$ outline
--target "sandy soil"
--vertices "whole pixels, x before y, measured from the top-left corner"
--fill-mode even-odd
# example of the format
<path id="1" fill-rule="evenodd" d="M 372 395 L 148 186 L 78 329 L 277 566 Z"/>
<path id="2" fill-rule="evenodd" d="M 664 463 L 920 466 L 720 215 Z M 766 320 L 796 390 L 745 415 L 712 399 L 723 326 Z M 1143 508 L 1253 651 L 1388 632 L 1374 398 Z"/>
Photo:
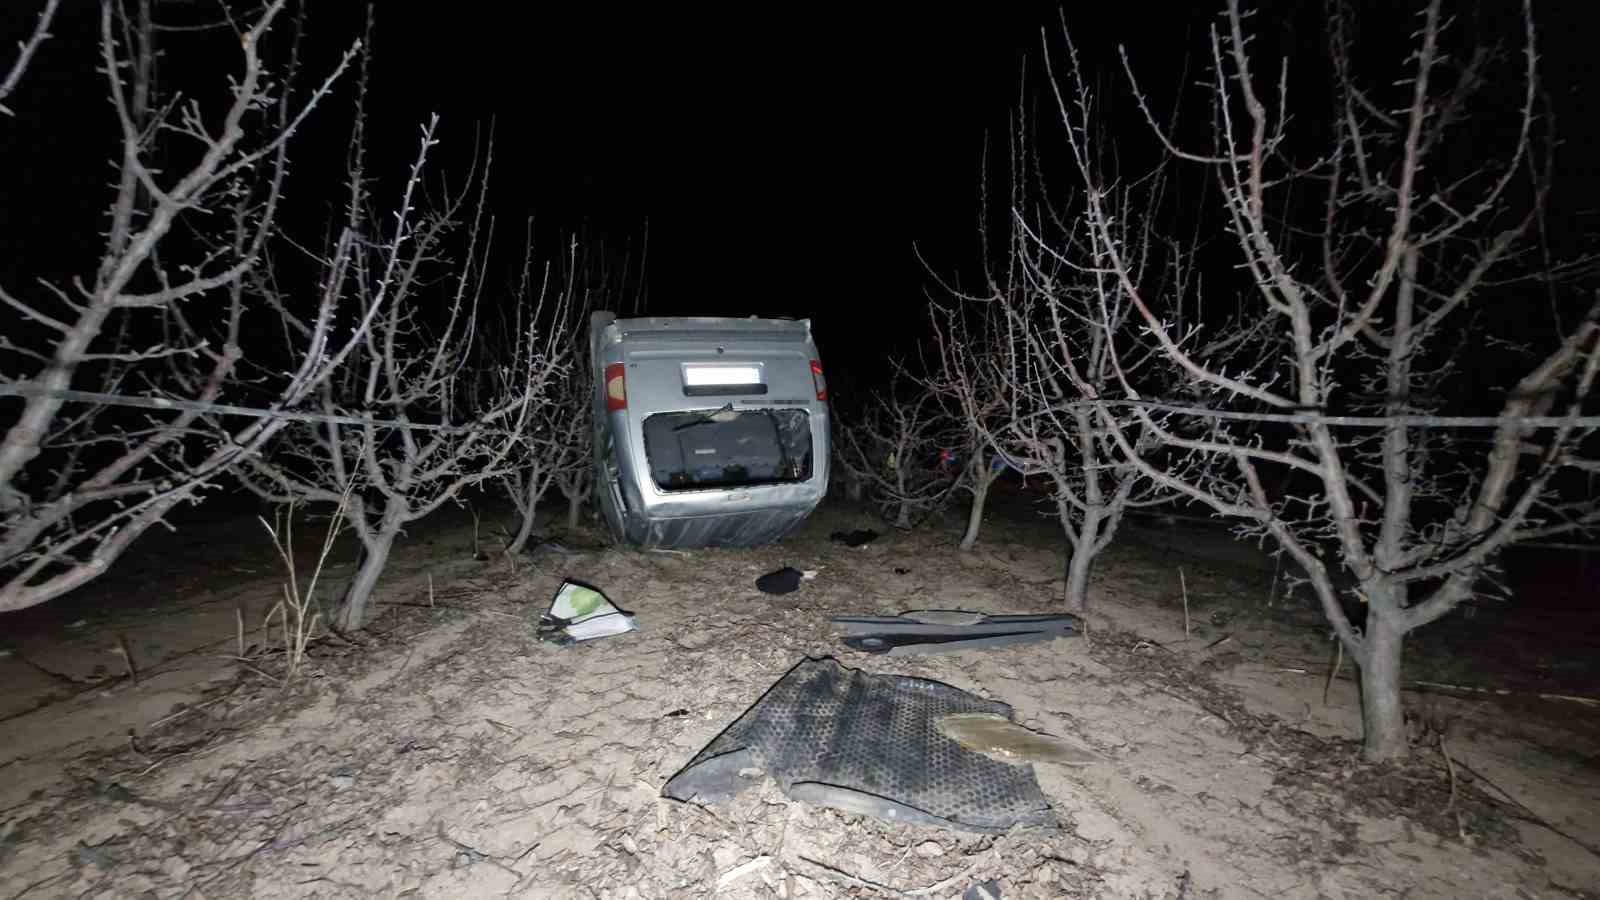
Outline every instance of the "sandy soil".
<path id="1" fill-rule="evenodd" d="M 7 633 L 0 673 L 13 686 L 0 719 L 0 897 L 432 896 L 723 897 L 953 896 L 992 879 L 1005 897 L 1598 897 L 1600 827 L 1600 766 L 1593 750 L 1600 710 L 1577 702 L 1454 692 L 1408 693 L 1422 750 L 1408 766 L 1374 768 L 1359 761 L 1357 697 L 1347 668 L 1323 697 L 1332 648 L 1313 614 L 1281 598 L 1268 605 L 1272 563 L 1212 532 L 1177 526 L 1132 528 L 1098 568 L 1092 636 L 1038 645 L 928 657 L 864 657 L 839 646 L 829 615 L 925 608 L 1039 612 L 1059 590 L 1059 536 L 1025 514 L 997 512 L 979 551 L 957 553 L 955 519 L 852 550 L 826 540 L 834 529 L 877 525 L 861 511 L 827 507 L 784 546 L 671 555 L 600 548 L 593 533 L 562 538 L 598 548 L 577 554 L 474 561 L 470 523 L 446 522 L 398 551 L 376 622 L 361 646 L 319 641 L 300 678 L 283 688 L 253 626 L 277 589 L 268 561 L 241 543 L 209 553 L 194 582 L 103 612 Z M 1062 824 L 991 837 L 896 825 L 788 801 L 771 783 L 709 810 L 660 798 L 661 784 L 799 660 L 831 654 L 850 666 L 931 678 L 1013 705 L 1019 722 L 1094 750 L 1102 761 L 1078 768 L 1039 763 L 1037 775 Z M 638 616 L 642 631 L 564 649 L 536 642 L 532 626 L 564 575 L 591 582 Z M 755 577 L 785 564 L 822 573 L 795 594 L 772 598 L 755 590 Z M 1459 677 L 1445 643 L 1436 655 L 1421 647 L 1410 677 Z M 247 606 L 246 665 L 239 665 L 234 609 Z M 131 646 L 142 677 L 129 680 L 113 647 Z M 1481 687 L 1512 683 L 1470 670 Z"/>

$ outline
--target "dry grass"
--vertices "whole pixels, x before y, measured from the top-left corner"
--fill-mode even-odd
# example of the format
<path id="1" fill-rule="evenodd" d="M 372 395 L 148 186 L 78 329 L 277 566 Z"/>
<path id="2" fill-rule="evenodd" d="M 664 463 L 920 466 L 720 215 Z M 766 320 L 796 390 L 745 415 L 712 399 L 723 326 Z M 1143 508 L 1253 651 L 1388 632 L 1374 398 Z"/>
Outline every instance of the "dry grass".
<path id="1" fill-rule="evenodd" d="M 351 494 L 348 488 L 329 519 L 315 565 L 306 583 L 302 586 L 293 550 L 294 544 L 293 528 L 298 507 L 292 503 L 278 507 L 271 522 L 259 517 L 285 570 L 286 580 L 282 586 L 282 597 L 270 608 L 263 621 L 262 629 L 270 643 L 275 622 L 280 628 L 283 665 L 282 681 L 286 683 L 294 679 L 306 657 L 306 652 L 325 620 L 316 597 L 316 591 L 327 563 L 339 536 L 346 527 L 345 514 Z"/>

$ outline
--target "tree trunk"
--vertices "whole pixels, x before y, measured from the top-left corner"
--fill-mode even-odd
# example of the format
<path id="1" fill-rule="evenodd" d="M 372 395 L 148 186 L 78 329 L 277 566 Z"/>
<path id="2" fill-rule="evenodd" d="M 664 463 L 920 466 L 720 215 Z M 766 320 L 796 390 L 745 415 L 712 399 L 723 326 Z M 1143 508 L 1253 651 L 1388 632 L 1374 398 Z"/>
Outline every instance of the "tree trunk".
<path id="1" fill-rule="evenodd" d="M 903 530 L 909 530 L 911 526 L 910 515 L 910 509 L 908 505 L 904 503 L 899 503 L 897 517 L 894 524 L 896 528 Z"/>
<path id="2" fill-rule="evenodd" d="M 1069 549 L 1068 571 L 1064 594 L 1064 602 L 1069 611 L 1080 613 L 1089 611 L 1088 585 L 1095 554 L 1080 540 L 1080 547 Z"/>
<path id="3" fill-rule="evenodd" d="M 536 522 L 536 507 L 529 506 L 522 513 L 518 530 L 512 542 L 508 545 L 506 552 L 511 555 L 520 554 L 524 549 L 528 540 L 531 536 Z"/>
<path id="4" fill-rule="evenodd" d="M 587 492 L 573 491 L 566 496 L 569 502 L 566 521 L 566 527 L 568 532 L 574 531 L 579 527 L 582 506 L 587 496 Z"/>
<path id="5" fill-rule="evenodd" d="M 507 554 L 516 555 L 521 553 L 533 531 L 536 520 L 537 506 L 542 492 L 539 488 L 540 482 L 540 472 L 536 467 L 523 473 L 527 480 L 522 486 L 522 495 L 519 499 L 513 495 L 517 502 L 521 518 L 517 534 L 506 550 Z"/>
<path id="6" fill-rule="evenodd" d="M 392 527 L 386 521 L 382 529 L 369 541 L 364 543 L 360 565 L 342 600 L 337 616 L 337 627 L 344 632 L 358 630 L 364 622 L 368 600 L 385 566 L 399 528 L 398 523 Z"/>
<path id="7" fill-rule="evenodd" d="M 1361 699 L 1364 734 L 1364 756 L 1370 761 L 1384 761 L 1402 758 L 1409 753 L 1400 690 L 1401 658 L 1403 634 L 1384 612 L 1377 608 L 1369 608 L 1365 636 L 1368 651 L 1367 658 L 1360 666 Z"/>
<path id="8" fill-rule="evenodd" d="M 972 549 L 978 538 L 984 513 L 987 495 L 991 482 L 980 475 L 973 485 L 972 505 L 969 514 L 966 530 L 960 542 L 960 549 L 964 551 Z"/>

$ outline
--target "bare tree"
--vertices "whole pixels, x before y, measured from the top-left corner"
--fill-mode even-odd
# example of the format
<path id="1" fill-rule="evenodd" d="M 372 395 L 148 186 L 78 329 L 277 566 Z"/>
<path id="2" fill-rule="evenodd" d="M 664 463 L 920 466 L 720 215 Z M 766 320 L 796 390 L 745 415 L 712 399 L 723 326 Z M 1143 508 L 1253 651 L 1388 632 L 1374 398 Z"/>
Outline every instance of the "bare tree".
<path id="1" fill-rule="evenodd" d="M 282 62 L 272 63 L 265 52 L 288 0 L 265 3 L 244 20 L 231 20 L 239 67 L 225 78 L 228 99 L 219 111 L 176 93 L 163 95 L 154 78 L 158 31 L 149 0 L 127 5 L 101 3 L 99 51 L 118 134 L 112 199 L 93 270 L 65 285 L 42 281 L 23 294 L 0 287 L 0 302 L 17 319 L 0 329 L 0 348 L 32 370 L 4 380 L 0 393 L 21 398 L 0 441 L 0 612 L 41 604 L 98 577 L 145 531 L 273 437 L 287 423 L 277 418 L 251 418 L 212 437 L 200 421 L 236 385 L 245 352 L 239 341 L 247 310 L 239 285 L 257 265 L 273 227 L 288 168 L 288 144 L 351 61 L 353 48 L 308 95 L 294 97 L 299 28 L 295 28 Z M 331 317 L 318 317 L 306 334 L 272 410 L 293 407 L 337 366 Z M 0 90 L 9 94 L 41 40 L 56 5 L 51 2 Z M 141 419 L 107 406 L 112 401 L 145 407 Z"/>
<path id="2" fill-rule="evenodd" d="M 842 441 L 834 440 L 832 450 L 832 472 L 836 473 L 835 482 L 839 484 L 846 499 L 852 503 L 864 502 L 868 485 L 864 479 L 860 477 L 846 464 Z M 842 422 L 836 412 L 833 421 Z"/>
<path id="3" fill-rule="evenodd" d="M 532 533 L 538 502 L 553 485 L 567 501 L 566 527 L 570 532 L 579 526 L 583 506 L 591 497 L 593 428 L 592 419 L 594 381 L 586 332 L 593 310 L 629 307 L 636 315 L 642 308 L 645 288 L 642 251 L 640 265 L 635 269 L 631 245 L 622 255 L 620 266 L 606 247 L 582 232 L 569 243 L 563 261 L 562 283 L 564 319 L 550 326 L 566 336 L 565 369 L 549 386 L 534 425 L 516 454 L 516 467 L 502 482 L 520 513 L 521 523 L 508 552 L 519 553 Z M 648 250 L 648 231 L 642 246 Z"/>
<path id="4" fill-rule="evenodd" d="M 591 497 L 593 481 L 593 422 L 592 379 L 586 341 L 574 342 L 574 357 L 567 376 L 554 391 L 549 409 L 552 415 L 560 418 L 551 427 L 552 438 L 564 451 L 556 457 L 553 470 L 556 487 L 567 501 L 566 528 L 570 533 L 579 527 L 583 507 Z"/>
<path id="5" fill-rule="evenodd" d="M 361 562 L 342 599 L 334 624 L 347 631 L 361 627 L 372 592 L 404 527 L 459 499 L 465 490 L 506 476 L 542 401 L 547 384 L 561 373 L 562 359 L 557 330 L 540 333 L 542 322 L 562 320 L 562 309 L 546 310 L 544 286 L 522 282 L 528 292 L 512 298 L 514 343 L 509 353 L 490 362 L 477 330 L 494 228 L 485 211 L 493 142 L 460 188 L 423 191 L 425 153 L 435 140 L 437 117 L 423 131 L 423 147 L 393 216 L 378 217 L 369 210 L 358 116 L 344 229 L 354 247 L 348 273 L 337 279 L 374 323 L 344 372 L 320 391 L 320 422 L 282 434 L 265 455 L 246 460 L 245 483 L 273 502 L 344 503 L 344 514 L 361 546 Z M 424 194 L 441 197 L 437 205 L 418 211 L 416 199 Z M 475 367 L 486 364 L 500 366 L 492 378 L 481 378 Z"/>
<path id="6" fill-rule="evenodd" d="M 901 372 L 888 387 L 868 397 L 860 413 L 843 419 L 835 433 L 839 444 L 838 461 L 851 479 L 863 485 L 866 493 L 895 527 L 907 530 L 931 513 L 944 509 L 962 482 L 963 469 L 943 455 L 959 446 L 961 431 L 938 397 Z"/>
<path id="7" fill-rule="evenodd" d="M 1007 225 L 997 243 L 987 226 L 980 229 L 986 265 L 985 293 L 971 294 L 943 285 L 956 304 L 935 311 L 933 334 L 940 361 L 938 391 L 950 398 L 977 449 L 973 456 L 984 472 L 968 476 L 983 491 L 998 472 L 991 459 L 1028 477 L 1041 475 L 1050 481 L 1055 516 L 1070 546 L 1062 599 L 1072 610 L 1089 609 L 1088 585 L 1095 559 L 1112 541 L 1128 509 L 1168 502 L 1173 498 L 1121 455 L 1093 402 L 1119 390 L 1112 352 L 1112 340 L 1135 325 L 1126 293 L 1100 266 L 1080 227 L 1082 192 L 1053 203 L 1033 163 L 1027 121 L 1019 114 L 1011 145 L 1011 179 Z M 1116 236 L 1140 276 L 1158 270 L 1175 297 L 1187 293 L 1193 276 L 1193 250 L 1163 238 L 1153 227 L 1164 199 L 1164 180 L 1155 176 L 1120 180 L 1121 197 L 1142 202 L 1145 214 Z M 1139 454 L 1155 451 L 1151 435 L 1126 408 L 1108 409 Z M 1124 364 L 1123 373 L 1146 386 L 1163 373 L 1146 358 Z M 1194 459 L 1167 455 L 1167 466 L 1191 467 Z M 975 536 L 976 522 L 969 522 L 968 537 Z"/>
<path id="8" fill-rule="evenodd" d="M 573 415 L 573 409 L 567 401 L 579 374 L 569 362 L 568 369 L 546 386 L 546 399 L 539 404 L 499 480 L 516 509 L 519 517 L 518 529 L 505 551 L 510 554 L 521 553 L 535 530 L 538 506 L 551 488 L 559 484 L 563 476 L 571 479 L 571 471 L 578 462 L 587 468 L 586 443 L 579 447 L 580 431 L 588 426 L 588 422 Z"/>
<path id="9" fill-rule="evenodd" d="M 568 502 L 566 525 L 569 532 L 579 527 L 583 507 L 593 495 L 593 408 L 594 374 L 589 341 L 581 335 L 573 341 L 569 376 L 554 393 L 553 401 L 560 411 L 561 435 L 568 452 L 559 458 L 555 476 L 556 486 Z M 577 311 L 573 318 L 576 330 L 587 328 L 592 310 L 610 309 L 636 316 L 643 314 L 646 302 L 649 229 L 647 220 L 643 227 L 637 260 L 630 239 L 619 268 L 603 246 L 586 242 L 582 250 L 596 253 L 584 268 L 579 297 L 573 305 Z"/>
<path id="10" fill-rule="evenodd" d="M 829 377 L 828 398 L 831 425 L 829 481 L 830 490 L 837 488 L 851 504 L 866 502 L 868 482 L 864 477 L 858 476 L 848 463 L 847 446 L 843 429 L 862 410 L 872 392 L 859 384 L 859 376 L 847 370 Z"/>
<path id="11" fill-rule="evenodd" d="M 932 372 L 920 382 L 951 411 L 960 437 L 958 462 L 965 469 L 959 483 L 971 498 L 967 524 L 958 547 L 969 551 L 978 541 L 990 487 L 1008 465 L 993 436 L 1003 428 L 1003 418 L 1007 410 L 1004 372 L 1005 354 L 997 328 L 999 321 L 987 313 L 999 307 L 968 302 L 948 306 L 930 305 L 931 330 L 937 362 Z M 968 321 L 977 314 L 981 324 L 975 328 Z"/>
<path id="12" fill-rule="evenodd" d="M 570 466 L 574 424 L 568 417 L 571 411 L 560 401 L 570 393 L 570 384 L 580 376 L 573 361 L 580 325 L 571 317 L 550 324 L 551 332 L 562 334 L 569 348 L 564 352 L 568 365 L 558 373 L 552 373 L 545 387 L 545 398 L 532 413 L 529 426 L 519 437 L 498 480 L 518 512 L 519 526 L 505 552 L 515 555 L 523 551 L 536 526 L 538 506 L 560 475 Z M 538 289 L 533 286 L 533 256 L 532 252 L 525 254 L 516 296 L 520 299 L 543 295 L 549 288 L 550 268 L 545 266 Z M 569 251 L 562 289 L 562 309 L 570 308 L 576 274 L 572 261 L 576 257 L 577 246 L 575 241 Z M 495 389 L 503 392 L 512 386 L 506 380 L 520 378 L 520 371 L 513 365 L 493 366 L 489 374 L 496 383 Z M 495 351 L 496 358 L 509 362 L 516 359 L 519 351 L 516 341 L 520 331 L 513 328 L 501 331 L 514 337 L 511 345 L 501 344 Z M 530 220 L 526 246 L 533 246 L 532 224 Z"/>
<path id="13" fill-rule="evenodd" d="M 1096 266 L 1115 279 L 1145 330 L 1141 341 L 1113 347 L 1117 364 L 1153 348 L 1183 379 L 1211 425 L 1175 427 L 1157 413 L 1191 406 L 1144 393 L 1129 379 L 1118 397 L 1167 448 L 1215 460 L 1195 477 L 1165 471 L 1140 455 L 1109 401 L 1094 409 L 1127 458 L 1157 483 L 1243 523 L 1245 532 L 1270 538 L 1303 569 L 1335 634 L 1360 667 L 1366 754 L 1377 760 L 1408 752 L 1399 688 L 1403 636 L 1443 616 L 1483 586 L 1499 551 L 1519 541 L 1588 529 L 1600 520 L 1592 490 L 1561 490 L 1562 478 L 1597 464 L 1579 455 L 1595 424 L 1582 413 L 1600 368 L 1600 302 L 1566 323 L 1555 313 L 1547 348 L 1497 393 L 1498 415 L 1481 419 L 1442 416 L 1446 402 L 1474 400 L 1466 353 L 1501 352 L 1469 315 L 1558 296 L 1533 234 L 1548 184 L 1550 137 L 1540 118 L 1535 34 L 1531 10 L 1523 5 L 1523 53 L 1509 58 L 1482 47 L 1449 48 L 1463 24 L 1444 16 L 1439 0 L 1424 6 L 1400 75 L 1357 72 L 1349 11 L 1333 3 L 1327 51 L 1334 101 L 1321 121 L 1288 110 L 1288 63 L 1278 67 L 1270 90 L 1260 81 L 1240 0 L 1228 0 L 1222 24 L 1210 33 L 1212 146 L 1199 151 L 1180 146 L 1134 81 L 1134 97 L 1171 158 L 1205 167 L 1220 187 L 1223 214 L 1254 293 L 1250 314 L 1265 324 L 1254 365 L 1229 365 L 1166 315 L 1155 288 L 1128 258 L 1121 235 L 1135 215 L 1093 171 L 1087 95 L 1069 40 L 1071 66 L 1054 81 L 1073 161 L 1085 191 L 1084 225 L 1095 245 Z M 1354 620 L 1342 609 L 1336 571 L 1342 567 L 1365 617 Z M 1492 425 L 1489 440 L 1468 440 L 1461 428 Z M 1275 497 L 1266 486 L 1286 470 L 1290 490 Z M 1472 153 L 1457 153 L 1456 139 L 1470 132 Z M 1515 104 L 1496 103 L 1506 85 L 1514 85 Z"/>

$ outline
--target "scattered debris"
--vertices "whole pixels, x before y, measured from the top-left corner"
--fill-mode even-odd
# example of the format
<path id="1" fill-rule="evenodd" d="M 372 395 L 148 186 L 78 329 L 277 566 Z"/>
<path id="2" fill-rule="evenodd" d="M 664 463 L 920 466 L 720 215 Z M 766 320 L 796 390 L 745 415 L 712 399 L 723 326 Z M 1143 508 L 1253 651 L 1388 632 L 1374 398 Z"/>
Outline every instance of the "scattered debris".
<path id="1" fill-rule="evenodd" d="M 911 573 L 911 569 L 898 566 L 893 568 L 894 575 L 906 575 Z"/>
<path id="2" fill-rule="evenodd" d="M 638 627 L 633 615 L 619 610 L 597 588 L 567 579 L 562 584 L 552 601 L 549 611 L 542 616 L 538 628 L 538 633 L 541 639 L 562 645 L 633 631 Z"/>
<path id="3" fill-rule="evenodd" d="M 849 547 L 855 548 L 860 547 L 875 540 L 880 535 L 871 529 L 858 529 L 850 531 L 834 531 L 829 538 L 834 542 L 844 544 Z"/>
<path id="4" fill-rule="evenodd" d="M 778 595 L 790 593 L 797 590 L 805 575 L 799 570 L 787 566 L 759 577 L 756 581 L 757 588 L 765 593 Z"/>
<path id="5" fill-rule="evenodd" d="M 1109 556 L 1102 587 L 1118 620 L 1096 628 L 1096 645 L 1048 644 L 1035 649 L 853 662 L 816 626 L 841 613 L 893 616 L 910 606 L 952 607 L 943 624 L 979 621 L 980 612 L 1065 612 L 1058 606 L 1006 608 L 1059 574 L 1059 548 L 993 543 L 982 569 L 965 569 L 946 534 L 923 530 L 853 554 L 827 535 L 858 523 L 851 508 L 777 549 L 696 552 L 692 561 L 614 549 L 589 558 L 539 557 L 545 572 L 470 563 L 459 539 L 438 539 L 429 565 L 391 587 L 412 605 L 388 607 L 380 627 L 397 634 L 357 653 L 323 644 L 324 679 L 282 687 L 250 672 L 173 708 L 161 690 L 84 692 L 117 683 L 121 660 L 104 652 L 124 630 L 142 671 L 169 672 L 133 616 L 89 620 L 55 656 L 9 632 L 2 637 L 21 685 L 94 713 L 146 700 L 148 714 L 103 751 L 61 753 L 73 776 L 26 800 L 12 786 L 34 775 L 28 759 L 4 768 L 14 798 L 0 827 L 0 896 L 75 896 L 115 885 L 122 894 L 238 896 L 292 874 L 285 890 L 335 892 L 374 873 L 392 873 L 392 893 L 443 896 L 538 892 L 536 885 L 575 872 L 594 896 L 717 896 L 958 898 L 992 881 L 1013 896 L 1205 898 L 1232 890 L 1289 893 L 1306 882 L 1345 896 L 1514 894 L 1529 884 L 1581 895 L 1590 857 L 1562 834 L 1588 838 L 1582 756 L 1500 731 L 1518 715 L 1497 689 L 1583 692 L 1588 680 L 1493 681 L 1495 674 L 1422 663 L 1410 674 L 1435 686 L 1427 708 L 1452 711 L 1450 738 L 1404 765 L 1370 765 L 1316 707 L 1331 654 L 1305 651 L 1323 627 L 1318 609 L 1257 615 L 1241 604 L 1230 639 L 1218 631 L 1166 650 L 1140 638 L 1176 635 L 1178 605 L 1163 595 L 1168 558 L 1137 547 Z M 739 778 L 756 787 L 709 811 L 661 797 L 662 784 L 805 654 L 834 649 L 847 665 L 938 679 L 1013 706 L 1015 721 L 1107 757 L 1085 771 L 1030 762 L 1047 802 L 1073 826 L 989 835 L 901 825 L 787 799 L 760 757 Z M 566 575 L 598 585 L 652 626 L 619 642 L 562 650 L 529 647 L 528 632 Z M 769 569 L 827 564 L 830 580 L 789 597 L 730 603 Z M 228 592 L 200 611 L 227 618 L 217 638 L 251 664 L 257 623 Z M 1201 570 L 1190 605 L 1197 626 L 1210 620 L 1194 598 L 1253 596 L 1248 583 Z M 1224 675 L 1201 663 L 1232 648 L 1252 662 Z M 257 723 L 290 722 L 293 736 L 263 748 Z M 28 668 L 30 661 L 62 662 L 69 671 L 56 677 Z M 571 548 L 592 541 L 587 531 L 550 534 Z M 772 862 L 736 877 L 729 873 L 765 853 Z M 1493 740 L 1519 752 L 1501 759 L 1485 752 Z M 1279 663 L 1311 673 L 1289 679 L 1274 671 Z M 1025 767 L 992 744 L 993 761 Z M 1186 860 L 1207 864 L 1180 883 Z M 97 661 L 111 671 L 83 679 Z"/>
<path id="6" fill-rule="evenodd" d="M 790 798 L 892 821 L 975 832 L 1000 832 L 1016 826 L 1054 825 L 1054 818 L 1029 765 L 1012 765 L 964 748 L 939 730 L 938 720 L 958 713 L 984 713 L 1009 719 L 1012 709 L 936 681 L 847 669 L 831 659 L 808 659 L 797 665 L 662 787 L 664 797 L 703 804 L 725 801 L 751 785 L 746 771 L 766 771 Z"/>
<path id="7" fill-rule="evenodd" d="M 1054 639 L 1058 635 L 1040 630 L 976 636 L 952 635 L 910 635 L 904 634 L 847 636 L 841 640 L 845 646 L 858 652 L 901 656 L 956 652 L 1042 642 Z"/>
<path id="8" fill-rule="evenodd" d="M 960 610 L 917 610 L 894 616 L 838 616 L 831 620 L 844 631 L 843 644 L 859 652 L 907 655 L 947 652 L 1047 641 L 1078 632 L 1079 620 L 1073 615 L 996 615 Z"/>
<path id="9" fill-rule="evenodd" d="M 721 890 L 740 879 L 765 867 L 772 862 L 772 856 L 761 855 L 726 872 L 719 877 L 717 883 L 717 888 Z"/>
<path id="10" fill-rule="evenodd" d="M 580 551 L 553 540 L 538 538 L 534 538 L 529 544 L 525 552 L 530 555 L 545 553 L 567 556 L 577 555 Z"/>
<path id="11" fill-rule="evenodd" d="M 985 882 L 970 886 L 962 895 L 962 900 L 1000 900 L 1002 895 L 998 881 L 990 880 Z"/>

